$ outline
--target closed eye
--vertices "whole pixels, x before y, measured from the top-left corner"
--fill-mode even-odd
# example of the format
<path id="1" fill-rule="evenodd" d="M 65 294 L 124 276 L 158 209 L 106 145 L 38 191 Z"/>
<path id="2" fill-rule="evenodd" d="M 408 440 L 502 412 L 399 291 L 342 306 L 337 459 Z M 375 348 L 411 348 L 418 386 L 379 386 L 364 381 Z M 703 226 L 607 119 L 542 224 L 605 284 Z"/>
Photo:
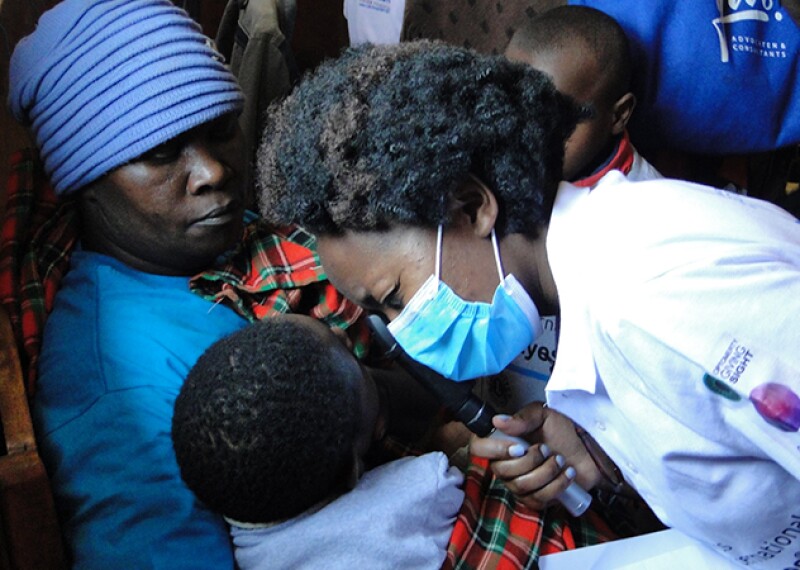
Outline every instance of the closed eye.
<path id="1" fill-rule="evenodd" d="M 179 156 L 183 146 L 183 142 L 178 136 L 151 149 L 140 156 L 137 160 L 145 161 L 156 164 L 168 163 L 174 160 Z"/>
<path id="2" fill-rule="evenodd" d="M 237 132 L 238 120 L 234 114 L 230 113 L 214 121 L 211 126 L 210 135 L 213 140 L 219 142 L 224 142 L 232 139 Z"/>
<path id="3" fill-rule="evenodd" d="M 405 306 L 400 294 L 400 284 L 398 281 L 381 302 L 381 305 L 387 308 L 397 311 L 402 311 Z"/>

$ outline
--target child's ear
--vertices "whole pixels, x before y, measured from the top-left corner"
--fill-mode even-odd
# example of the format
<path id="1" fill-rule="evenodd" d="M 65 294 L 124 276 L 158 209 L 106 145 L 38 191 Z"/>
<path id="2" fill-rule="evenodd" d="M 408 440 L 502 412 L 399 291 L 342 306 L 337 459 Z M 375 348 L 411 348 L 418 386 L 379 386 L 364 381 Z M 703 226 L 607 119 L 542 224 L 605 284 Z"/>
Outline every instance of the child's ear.
<path id="1" fill-rule="evenodd" d="M 388 425 L 388 406 L 385 406 L 383 402 L 381 402 L 372 435 L 372 443 L 379 442 L 383 440 L 386 436 Z"/>
<path id="2" fill-rule="evenodd" d="M 471 174 L 455 191 L 450 203 L 451 213 L 451 218 L 454 224 L 462 224 L 469 225 L 474 233 L 480 237 L 488 237 L 495 225 L 500 210 L 494 193 L 478 178 Z"/>
<path id="3" fill-rule="evenodd" d="M 365 471 L 365 464 L 363 459 L 354 445 L 352 452 L 351 470 L 347 482 L 347 491 L 351 490 L 355 488 L 358 482 Z"/>
<path id="4" fill-rule="evenodd" d="M 614 121 L 612 127 L 612 133 L 615 135 L 621 134 L 626 127 L 631 117 L 636 104 L 636 98 L 634 94 L 630 92 L 628 92 L 618 99 L 614 105 L 613 112 Z"/>

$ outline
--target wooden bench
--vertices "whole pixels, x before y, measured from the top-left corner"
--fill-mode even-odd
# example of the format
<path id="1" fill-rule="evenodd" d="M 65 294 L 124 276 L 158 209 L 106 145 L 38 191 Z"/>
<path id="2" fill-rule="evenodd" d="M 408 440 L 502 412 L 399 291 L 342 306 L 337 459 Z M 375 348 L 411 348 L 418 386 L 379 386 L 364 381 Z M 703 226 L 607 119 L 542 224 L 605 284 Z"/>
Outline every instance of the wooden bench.
<path id="1" fill-rule="evenodd" d="M 0 568 L 4 570 L 30 570 L 37 569 L 56 570 L 68 568 L 63 541 L 58 523 L 52 494 L 47 474 L 38 453 L 16 344 L 7 313 L 0 307 L 0 415 L 4 447 L 0 456 Z"/>

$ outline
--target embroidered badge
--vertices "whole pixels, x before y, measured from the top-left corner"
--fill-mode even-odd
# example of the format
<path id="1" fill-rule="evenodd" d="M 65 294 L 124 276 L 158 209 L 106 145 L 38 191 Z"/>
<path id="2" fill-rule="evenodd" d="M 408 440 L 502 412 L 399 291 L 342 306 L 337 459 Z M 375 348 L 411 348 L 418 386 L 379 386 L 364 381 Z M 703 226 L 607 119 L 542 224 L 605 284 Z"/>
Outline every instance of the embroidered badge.
<path id="1" fill-rule="evenodd" d="M 800 430 L 800 397 L 790 388 L 782 384 L 774 382 L 768 382 L 756 386 L 750 393 L 748 398 L 761 418 L 771 425 L 783 431 L 790 432 L 796 432 Z M 745 397 L 727 383 L 706 373 L 703 378 L 704 385 L 712 392 L 732 402 L 742 401 Z"/>

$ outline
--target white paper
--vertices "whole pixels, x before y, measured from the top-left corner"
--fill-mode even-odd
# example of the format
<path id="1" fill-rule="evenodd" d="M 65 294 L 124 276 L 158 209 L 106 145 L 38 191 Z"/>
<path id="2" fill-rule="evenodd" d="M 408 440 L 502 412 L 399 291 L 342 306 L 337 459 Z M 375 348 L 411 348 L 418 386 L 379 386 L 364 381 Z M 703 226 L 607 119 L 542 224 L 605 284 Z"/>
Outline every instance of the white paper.
<path id="1" fill-rule="evenodd" d="M 640 536 L 540 557 L 539 566 L 541 570 L 671 570 L 678 568 L 689 569 L 720 570 L 742 569 L 741 566 L 722 556 L 703 544 L 674 529 L 667 530 Z"/>

